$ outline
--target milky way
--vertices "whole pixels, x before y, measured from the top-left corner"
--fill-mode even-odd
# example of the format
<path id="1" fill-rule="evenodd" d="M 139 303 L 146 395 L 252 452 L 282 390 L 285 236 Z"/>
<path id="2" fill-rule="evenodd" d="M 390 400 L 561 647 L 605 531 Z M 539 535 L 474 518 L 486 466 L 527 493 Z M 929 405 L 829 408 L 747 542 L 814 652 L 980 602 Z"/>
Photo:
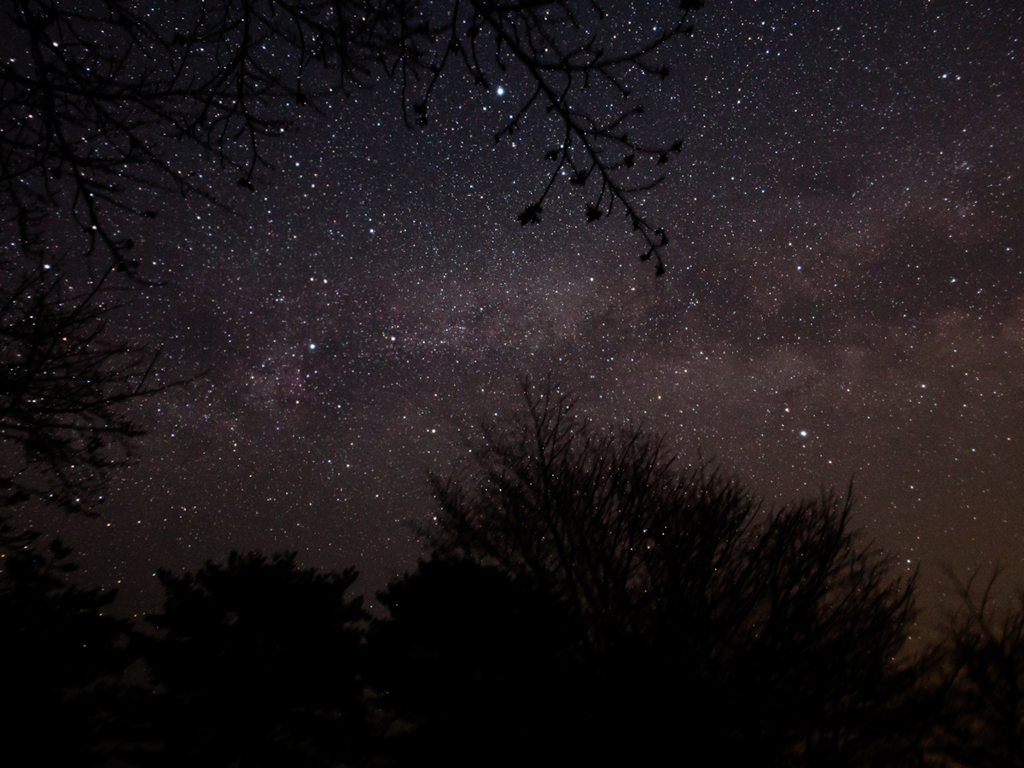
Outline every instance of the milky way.
<path id="1" fill-rule="evenodd" d="M 1018 2 L 712 3 L 700 15 L 695 34 L 673 50 L 669 78 L 644 85 L 650 131 L 685 140 L 663 183 L 643 200 L 644 212 L 668 230 L 667 274 L 657 279 L 621 217 L 586 224 L 583 198 L 560 186 L 538 225 L 520 226 L 515 217 L 544 184 L 545 127 L 527 125 L 515 141 L 492 141 L 502 114 L 516 107 L 517 82 L 500 83 L 483 95 L 453 77 L 441 89 L 437 119 L 424 130 L 406 130 L 392 86 L 358 94 L 327 116 L 308 115 L 272 149 L 275 168 L 262 171 L 255 194 L 229 188 L 221 194 L 234 214 L 196 200 L 164 202 L 167 213 L 139 235 L 152 269 L 168 286 L 150 289 L 129 318 L 142 332 L 165 337 L 165 378 L 210 370 L 192 385 L 145 404 L 140 414 L 151 430 L 97 520 L 60 522 L 61 532 L 81 553 L 86 579 L 121 585 L 127 605 L 152 607 L 156 566 L 191 567 L 235 549 L 298 550 L 303 564 L 336 569 L 357 565 L 368 593 L 414 563 L 420 548 L 407 523 L 431 514 L 426 472 L 452 466 L 476 424 L 515 406 L 518 381 L 553 374 L 597 421 L 640 423 L 665 432 L 686 460 L 711 456 L 773 503 L 854 481 L 860 523 L 910 569 L 922 563 L 928 589 L 941 589 L 940 567 L 949 562 L 960 574 L 999 562 L 1024 578 L 1024 355 L 1024 12 Z"/>

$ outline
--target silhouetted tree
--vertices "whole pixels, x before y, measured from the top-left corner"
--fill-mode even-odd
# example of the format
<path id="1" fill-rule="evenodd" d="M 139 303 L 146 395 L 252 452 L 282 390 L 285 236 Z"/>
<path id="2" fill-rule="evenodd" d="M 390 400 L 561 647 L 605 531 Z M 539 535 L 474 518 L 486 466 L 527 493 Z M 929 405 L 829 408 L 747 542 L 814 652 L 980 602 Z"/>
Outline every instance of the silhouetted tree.
<path id="1" fill-rule="evenodd" d="M 930 748 L 932 764 L 952 766 L 967 765 L 983 768 L 989 766 L 1007 768 L 1024 766 L 1024 595 L 1018 597 L 1014 605 L 1000 605 L 993 593 L 999 574 L 998 569 L 979 590 L 975 586 L 978 574 L 965 584 L 957 584 L 962 602 L 947 624 L 944 641 L 947 661 L 948 679 L 937 682 L 937 687 L 945 689 L 944 710 Z"/>
<path id="2" fill-rule="evenodd" d="M 693 759 L 757 760 L 759 764 L 833 765 L 886 758 L 883 743 L 902 691 L 912 683 L 897 659 L 913 614 L 913 580 L 894 577 L 891 559 L 851 529 L 852 498 L 829 493 L 818 499 L 766 510 L 743 486 L 703 466 L 684 470 L 666 448 L 664 438 L 637 429 L 603 433 L 577 414 L 574 400 L 547 387 L 537 393 L 526 384 L 524 416 L 503 427 L 487 426 L 460 473 L 433 481 L 440 506 L 436 525 L 426 533 L 438 552 L 496 567 L 513 579 L 523 579 L 559 601 L 581 633 L 575 647 L 597 682 L 589 693 L 589 736 L 599 737 L 606 756 L 618 748 L 635 757 L 639 745 L 654 752 L 681 737 Z"/>
<path id="3" fill-rule="evenodd" d="M 406 124 L 427 126 L 441 80 L 460 72 L 464 80 L 486 90 L 499 83 L 514 83 L 517 102 L 493 138 L 510 137 L 531 114 L 551 123 L 555 137 L 547 153 L 552 172 L 518 217 L 523 224 L 537 221 L 555 182 L 564 176 L 574 185 L 592 184 L 586 219 L 593 221 L 620 208 L 644 241 L 643 259 L 655 257 L 660 273 L 666 234 L 642 217 L 635 196 L 661 180 L 641 164 L 660 165 L 683 146 L 681 136 L 661 143 L 637 137 L 645 106 L 630 90 L 642 77 L 665 78 L 669 70 L 653 57 L 691 28 L 689 17 L 702 0 L 644 5 L 642 26 L 626 24 L 622 7 L 608 14 L 596 0 L 368 2 L 364 0 L 224 0 L 163 7 L 112 0 L 76 4 L 58 0 L 11 0 L 4 7 L 4 60 L 0 66 L 0 199 L 4 208 L 38 219 L 56 211 L 64 225 L 86 233 L 90 249 L 101 245 L 121 268 L 132 270 L 131 239 L 119 231 L 122 214 L 156 215 L 131 193 L 140 186 L 207 194 L 205 183 L 176 165 L 168 140 L 186 139 L 236 174 L 241 187 L 253 189 L 266 137 L 283 133 L 303 109 L 333 110 L 354 90 L 372 86 L 380 76 L 399 83 Z"/>
<path id="4" fill-rule="evenodd" d="M 159 693 L 153 716 L 165 743 L 168 763 L 198 765 L 325 765 L 355 754 L 362 746 L 364 711 L 361 682 L 357 678 L 363 619 L 362 599 L 345 596 L 358 576 L 352 568 L 341 574 L 297 569 L 294 553 L 278 554 L 269 560 L 256 553 L 232 553 L 225 565 L 209 562 L 195 574 L 176 576 L 165 570 L 157 572 L 167 596 L 164 611 L 146 619 L 161 632 L 159 638 L 144 643 L 144 655 Z"/>
<path id="5" fill-rule="evenodd" d="M 56 539 L 46 548 L 37 547 L 39 534 L 14 531 L 6 519 L 0 519 L 0 657 L 4 663 L 0 711 L 6 760 L 16 760 L 16 754 L 31 755 L 31 762 L 40 765 L 104 765 L 127 739 L 116 713 L 125 688 L 121 681 L 122 673 L 136 656 L 129 643 L 129 623 L 104 613 L 115 596 L 115 591 L 85 590 L 67 584 L 67 575 L 76 568 L 68 559 L 71 552 Z"/>
<path id="6" fill-rule="evenodd" d="M 0 506 L 9 506 L 34 497 L 69 511 L 88 511 L 102 497 L 110 471 L 127 463 L 131 441 L 145 432 L 124 410 L 127 402 L 159 393 L 171 385 L 154 384 L 151 375 L 160 351 L 149 345 L 118 340 L 108 325 L 109 316 L 123 306 L 123 298 L 109 286 L 110 270 L 91 278 L 67 279 L 64 273 L 65 259 L 48 260 L 41 248 L 30 265 L 14 257 L 0 262 Z"/>
<path id="7" fill-rule="evenodd" d="M 540 754 L 550 754 L 580 708 L 568 705 L 564 692 L 576 689 L 578 636 L 564 607 L 523 579 L 513 579 L 501 570 L 470 561 L 434 558 L 421 562 L 417 570 L 392 582 L 378 597 L 390 617 L 374 621 L 370 632 L 368 682 L 379 693 L 377 705 L 397 720 L 396 734 L 385 740 L 382 753 L 399 763 L 422 764 L 425 755 L 443 755 L 447 765 L 479 765 L 484 754 L 488 765 L 538 764 Z M 570 762 L 581 755 L 578 748 L 559 757 Z M 506 738 L 509 733 L 519 734 L 514 740 Z M 552 695 L 537 696 L 544 689 Z"/>

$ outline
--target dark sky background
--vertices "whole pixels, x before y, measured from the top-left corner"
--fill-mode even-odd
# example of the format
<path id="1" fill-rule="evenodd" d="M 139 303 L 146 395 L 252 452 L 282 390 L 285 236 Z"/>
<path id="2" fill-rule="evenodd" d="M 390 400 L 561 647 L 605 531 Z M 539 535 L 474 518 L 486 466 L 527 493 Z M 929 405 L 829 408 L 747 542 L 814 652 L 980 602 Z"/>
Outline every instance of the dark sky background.
<path id="1" fill-rule="evenodd" d="M 356 565 L 367 596 L 415 562 L 421 548 L 405 523 L 432 514 L 425 472 L 452 466 L 477 423 L 515 407 L 519 380 L 553 373 L 600 422 L 627 421 L 665 432 L 684 458 L 713 457 L 773 503 L 855 481 L 859 522 L 908 569 L 922 563 L 926 601 L 946 590 L 940 568 L 948 562 L 964 577 L 977 566 L 1005 565 L 1014 584 L 1024 580 L 1024 12 L 1020 1 L 711 2 L 691 38 L 672 48 L 670 78 L 645 84 L 646 127 L 654 135 L 685 140 L 661 187 L 642 202 L 648 217 L 668 230 L 667 275 L 657 279 L 622 217 L 585 224 L 584 199 L 559 186 L 539 225 L 521 227 L 515 219 L 543 185 L 550 131 L 536 116 L 515 139 L 495 145 L 492 137 L 523 94 L 514 80 L 480 93 L 453 72 L 443 80 L 432 125 L 421 131 L 403 127 L 397 90 L 388 83 L 298 121 L 297 130 L 268 149 L 275 167 L 261 172 L 253 195 L 198 164 L 233 215 L 199 200 L 160 199 L 161 217 L 137 236 L 149 270 L 169 283 L 144 292 L 125 321 L 143 335 L 166 338 L 164 378 L 212 369 L 207 377 L 139 408 L 149 432 L 96 520 L 46 517 L 34 521 L 77 549 L 85 582 L 120 587 L 127 612 L 157 608 L 156 567 L 194 568 L 233 549 L 298 550 L 302 565 L 334 569 Z M 647 24 L 640 2 L 632 18 Z"/>

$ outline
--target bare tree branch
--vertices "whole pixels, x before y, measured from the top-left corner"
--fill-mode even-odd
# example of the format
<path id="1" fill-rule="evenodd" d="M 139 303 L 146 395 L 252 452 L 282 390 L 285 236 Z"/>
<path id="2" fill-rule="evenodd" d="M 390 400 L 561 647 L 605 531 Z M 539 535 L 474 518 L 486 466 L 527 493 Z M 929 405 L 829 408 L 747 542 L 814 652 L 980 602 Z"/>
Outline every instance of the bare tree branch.
<path id="1" fill-rule="evenodd" d="M 286 131 L 304 108 L 325 113 L 358 89 L 372 87 L 380 77 L 400 80 L 405 121 L 410 125 L 427 126 L 442 75 L 461 71 L 464 81 L 487 88 L 494 79 L 512 74 L 530 84 L 514 114 L 494 137 L 510 136 L 531 113 L 554 125 L 561 140 L 548 156 L 556 161 L 550 176 L 518 219 L 525 224 L 537 221 L 558 180 L 565 176 L 573 185 L 597 184 L 584 215 L 592 222 L 620 207 L 644 243 L 643 260 L 654 258 L 661 275 L 667 235 L 642 214 L 637 196 L 659 184 L 661 176 L 639 168 L 644 161 L 659 165 L 683 148 L 682 139 L 652 145 L 633 138 L 629 131 L 645 114 L 630 85 L 643 78 L 665 78 L 669 70 L 655 59 L 674 40 L 692 31 L 690 18 L 701 2 L 652 3 L 645 9 L 660 30 L 649 37 L 624 34 L 620 22 L 595 3 L 576 0 L 497 2 L 490 0 L 427 0 L 423 2 L 352 0 L 221 0 L 175 6 L 174 10 L 140 9 L 125 0 L 6 0 L 3 11 L 8 33 L 0 68 L 0 198 L 5 209 L 38 218 L 56 210 L 66 212 L 86 238 L 90 252 L 100 246 L 125 271 L 137 267 L 126 255 L 132 240 L 117 233 L 125 216 L 156 214 L 132 202 L 139 187 L 211 196 L 206 184 L 174 164 L 172 142 L 186 140 L 201 149 L 216 164 L 236 174 L 238 185 L 253 190 L 258 168 L 267 165 L 265 141 Z"/>
<path id="2" fill-rule="evenodd" d="M 29 269 L 22 264 L 22 255 L 0 262 L 0 485 L 0 505 L 7 506 L 35 497 L 71 512 L 87 512 L 101 499 L 111 471 L 128 463 L 130 442 L 145 431 L 124 413 L 127 402 L 159 393 L 182 382 L 157 383 L 152 376 L 161 350 L 148 345 L 113 340 L 108 317 L 124 304 L 111 285 L 114 267 L 76 291 L 62 271 L 66 257 L 49 264 L 41 251 L 38 262 Z"/>
<path id="3" fill-rule="evenodd" d="M 706 695 L 706 712 L 692 713 L 715 734 L 732 727 L 752 756 L 773 754 L 785 764 L 801 754 L 800 764 L 835 765 L 880 743 L 893 707 L 912 683 L 897 659 L 914 615 L 914 576 L 902 580 L 893 573 L 894 561 L 852 528 L 853 494 L 824 493 L 821 498 L 769 509 L 739 483 L 703 464 L 687 469 L 668 451 L 664 437 L 636 429 L 601 431 L 577 412 L 575 399 L 552 388 L 550 380 L 537 388 L 524 384 L 524 408 L 518 420 L 485 427 L 462 472 L 432 478 L 439 507 L 435 524 L 422 532 L 440 555 L 467 558 L 533 584 L 563 603 L 584 632 L 579 653 L 598 669 L 634 664 L 637 657 L 666 678 Z"/>

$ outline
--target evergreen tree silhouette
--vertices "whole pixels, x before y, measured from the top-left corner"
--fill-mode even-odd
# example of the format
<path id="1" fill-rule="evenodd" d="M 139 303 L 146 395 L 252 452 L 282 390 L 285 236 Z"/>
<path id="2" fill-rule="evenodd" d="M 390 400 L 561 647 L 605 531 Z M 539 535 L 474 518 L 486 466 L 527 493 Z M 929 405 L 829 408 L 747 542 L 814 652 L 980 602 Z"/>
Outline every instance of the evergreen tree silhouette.
<path id="1" fill-rule="evenodd" d="M 201 765 L 327 765 L 359 753 L 363 746 L 365 715 L 361 682 L 358 677 L 362 621 L 367 618 L 359 599 L 345 595 L 358 576 L 352 568 L 340 574 L 297 569 L 294 553 L 276 554 L 269 560 L 261 554 L 232 552 L 225 564 L 208 562 L 196 573 L 176 576 L 163 569 L 158 574 L 167 596 L 163 612 L 146 618 L 161 633 L 144 644 L 144 654 L 158 692 L 154 715 L 158 716 L 170 763 Z"/>
<path id="2" fill-rule="evenodd" d="M 382 753 L 402 764 L 415 764 L 426 755 L 443 755 L 449 765 L 476 765 L 483 759 L 491 765 L 537 764 L 540 756 L 558 752 L 560 759 L 572 761 L 580 756 L 579 749 L 557 751 L 563 734 L 574 729 L 571 719 L 579 712 L 578 703 L 566 697 L 578 689 L 575 678 L 581 673 L 577 658 L 578 633 L 564 607 L 523 579 L 514 579 L 498 569 L 467 560 L 434 558 L 420 562 L 417 570 L 394 581 L 377 597 L 388 610 L 389 618 L 374 621 L 369 634 L 368 683 L 379 692 L 378 705 L 396 719 L 398 737 L 385 740 Z"/>
<path id="3" fill-rule="evenodd" d="M 84 590 L 67 583 L 67 575 L 76 569 L 69 559 L 71 551 L 54 539 L 47 548 L 38 547 L 38 533 L 16 531 L 7 520 L 0 519 L 0 658 L 4 659 L 0 720 L 8 741 L 5 747 L 9 764 L 64 765 L 104 765 L 128 739 L 116 714 L 126 690 L 121 675 L 136 656 L 130 645 L 130 624 L 105 613 L 115 596 L 115 591 Z"/>

